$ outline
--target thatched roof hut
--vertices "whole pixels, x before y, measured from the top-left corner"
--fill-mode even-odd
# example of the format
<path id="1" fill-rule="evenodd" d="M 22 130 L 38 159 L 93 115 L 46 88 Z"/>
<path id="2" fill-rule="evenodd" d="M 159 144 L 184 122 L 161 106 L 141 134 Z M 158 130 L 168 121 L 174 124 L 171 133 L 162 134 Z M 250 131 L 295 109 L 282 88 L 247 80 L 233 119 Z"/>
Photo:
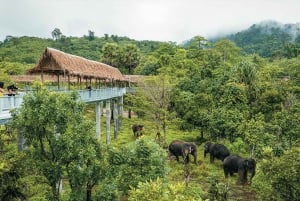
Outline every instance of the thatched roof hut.
<path id="1" fill-rule="evenodd" d="M 77 56 L 70 54 L 65 53 L 56 49 L 47 47 L 44 51 L 37 65 L 33 68 L 28 70 L 26 74 L 39 74 L 43 75 L 44 74 L 60 76 L 74 77 L 86 79 L 106 80 L 115 81 L 127 81 L 122 74 L 117 68 L 110 66 L 106 64 L 90 60 Z"/>

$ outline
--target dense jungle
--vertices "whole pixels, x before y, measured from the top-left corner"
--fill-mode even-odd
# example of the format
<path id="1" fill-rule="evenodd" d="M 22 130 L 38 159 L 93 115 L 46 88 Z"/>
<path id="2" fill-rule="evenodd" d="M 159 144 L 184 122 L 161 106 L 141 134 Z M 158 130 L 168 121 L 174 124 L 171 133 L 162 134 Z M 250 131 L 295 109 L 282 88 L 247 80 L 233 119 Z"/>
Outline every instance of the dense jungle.
<path id="1" fill-rule="evenodd" d="M 271 24 L 256 24 L 240 32 L 211 39 L 196 36 L 182 43 L 155 41 L 138 41 L 125 36 L 111 35 L 98 36 L 92 31 L 81 37 L 64 36 L 60 29 L 55 28 L 48 39 L 26 36 L 19 37 L 7 36 L 0 44 L 0 80 L 6 83 L 14 82 L 13 76 L 26 74 L 26 70 L 35 66 L 45 48 L 50 47 L 78 56 L 108 64 L 117 68 L 125 75 L 136 75 L 140 79 L 129 87 L 135 90 L 124 97 L 124 113 L 122 117 L 122 127 L 117 138 L 113 138 L 110 144 L 105 144 L 105 133 L 99 142 L 95 137 L 95 106 L 76 101 L 77 94 L 59 94 L 48 91 L 44 84 L 38 83 L 33 84 L 33 88 L 38 89 L 30 97 L 26 98 L 20 110 L 12 111 L 13 117 L 9 124 L 0 128 L 0 200 L 25 200 L 34 201 L 59 200 L 154 201 L 184 200 L 251 201 L 257 200 L 292 201 L 300 200 L 300 58 L 300 32 L 292 33 L 293 25 L 286 25 L 284 28 Z M 230 152 L 248 160 L 246 164 L 239 164 L 235 173 L 229 169 L 229 176 L 225 178 L 223 164 L 229 165 L 228 159 L 221 160 L 217 157 L 220 150 L 205 152 L 205 146 L 207 142 L 224 145 Z M 188 149 L 180 147 L 179 161 L 176 160 L 176 154 L 170 155 L 169 146 L 173 140 L 185 141 Z M 22 131 L 28 145 L 25 151 L 19 152 L 17 148 L 17 129 Z M 141 136 L 134 136 L 132 129 L 135 124 L 144 125 Z M 255 176 L 250 180 L 249 159 L 255 159 Z M 53 126 L 61 132 L 59 138 L 53 135 Z M 16 83 L 19 89 L 24 88 L 23 83 Z M 248 171 L 248 181 L 243 180 Z"/>

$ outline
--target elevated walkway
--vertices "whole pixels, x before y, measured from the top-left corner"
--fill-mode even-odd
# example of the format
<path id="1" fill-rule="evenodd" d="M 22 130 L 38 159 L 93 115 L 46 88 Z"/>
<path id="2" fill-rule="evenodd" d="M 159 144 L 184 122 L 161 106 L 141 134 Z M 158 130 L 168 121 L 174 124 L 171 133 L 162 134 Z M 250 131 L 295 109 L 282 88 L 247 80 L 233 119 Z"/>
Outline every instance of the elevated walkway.
<path id="1" fill-rule="evenodd" d="M 103 101 L 116 98 L 121 97 L 126 93 L 126 88 L 112 87 L 114 88 L 104 88 L 88 90 L 76 90 L 79 94 L 79 100 L 80 100 L 86 103 L 91 103 L 96 102 Z M 23 97 L 28 93 L 31 93 L 29 92 L 21 92 L 17 95 L 13 96 L 6 96 L 0 97 L 0 125 L 7 124 L 9 119 L 11 118 L 11 113 L 9 112 L 13 109 L 20 107 L 23 101 Z M 69 93 L 72 91 L 64 90 L 63 91 L 59 91 L 59 92 L 64 93 Z"/>

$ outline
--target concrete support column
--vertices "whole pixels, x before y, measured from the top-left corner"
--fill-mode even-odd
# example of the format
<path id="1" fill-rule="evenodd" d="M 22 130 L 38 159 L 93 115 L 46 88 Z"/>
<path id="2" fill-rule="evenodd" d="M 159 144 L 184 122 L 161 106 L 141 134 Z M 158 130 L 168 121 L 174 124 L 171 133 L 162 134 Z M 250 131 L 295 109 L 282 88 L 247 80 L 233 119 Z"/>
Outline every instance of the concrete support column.
<path id="1" fill-rule="evenodd" d="M 96 137 L 99 141 L 101 138 L 101 117 L 102 105 L 101 103 L 103 102 L 99 101 L 97 102 L 96 103 L 96 109 L 95 107 L 96 111 Z"/>
<path id="2" fill-rule="evenodd" d="M 19 152 L 20 152 L 26 149 L 26 140 L 20 132 L 19 128 L 17 131 L 17 147 Z"/>
<path id="3" fill-rule="evenodd" d="M 110 100 L 106 100 L 106 144 L 110 144 L 110 125 L 111 115 L 111 111 Z"/>
<path id="4" fill-rule="evenodd" d="M 120 131 L 122 126 L 123 111 L 123 96 L 122 96 L 118 98 L 118 105 L 117 103 L 118 107 L 118 112 L 119 116 L 118 121 L 118 131 Z"/>
<path id="5" fill-rule="evenodd" d="M 114 139 L 117 139 L 118 135 L 118 116 L 119 116 L 117 108 L 117 100 L 115 99 L 113 99 L 113 111 L 114 117 L 113 115 L 114 125 Z"/>

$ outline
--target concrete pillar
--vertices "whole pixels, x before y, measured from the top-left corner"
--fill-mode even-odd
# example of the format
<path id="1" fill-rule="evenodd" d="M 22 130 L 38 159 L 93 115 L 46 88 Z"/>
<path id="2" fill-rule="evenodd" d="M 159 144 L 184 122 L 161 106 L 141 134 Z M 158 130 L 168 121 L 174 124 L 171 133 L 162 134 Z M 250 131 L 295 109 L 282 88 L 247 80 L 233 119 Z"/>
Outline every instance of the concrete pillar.
<path id="1" fill-rule="evenodd" d="M 123 111 L 123 96 L 122 96 L 118 98 L 118 105 L 117 103 L 118 107 L 118 115 L 119 113 L 118 122 L 118 131 L 120 131 L 122 126 Z"/>
<path id="2" fill-rule="evenodd" d="M 117 139 L 118 135 L 118 116 L 119 116 L 117 108 L 117 100 L 115 99 L 113 99 L 113 111 L 114 117 L 113 115 L 114 125 L 114 139 Z"/>
<path id="3" fill-rule="evenodd" d="M 21 133 L 19 129 L 17 131 L 17 147 L 19 152 L 20 152 L 26 149 L 26 140 Z"/>
<path id="4" fill-rule="evenodd" d="M 95 107 L 96 111 L 96 137 L 99 141 L 101 138 L 101 117 L 102 105 L 101 103 L 103 102 L 99 101 L 97 102 L 96 103 L 96 109 Z"/>
<path id="5" fill-rule="evenodd" d="M 106 100 L 106 144 L 110 144 L 110 127 L 111 113 L 110 100 Z"/>

